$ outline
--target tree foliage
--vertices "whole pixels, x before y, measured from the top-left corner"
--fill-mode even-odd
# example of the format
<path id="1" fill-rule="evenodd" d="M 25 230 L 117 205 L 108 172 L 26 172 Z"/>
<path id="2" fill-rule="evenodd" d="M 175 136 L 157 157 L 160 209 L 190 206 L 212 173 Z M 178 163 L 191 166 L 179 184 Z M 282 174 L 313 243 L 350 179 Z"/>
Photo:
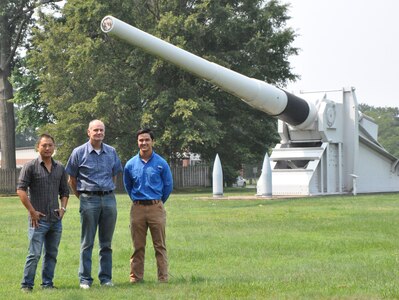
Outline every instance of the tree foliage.
<path id="1" fill-rule="evenodd" d="M 378 138 L 379 143 L 390 153 L 399 159 L 399 107 L 374 107 L 364 104 L 360 104 L 359 108 L 362 112 L 368 116 L 372 117 L 378 126 L 379 131 Z"/>
<path id="2" fill-rule="evenodd" d="M 32 73 L 26 66 L 26 58 L 21 58 L 16 60 L 12 79 L 12 83 L 15 91 L 13 102 L 16 107 L 16 116 L 18 120 L 16 128 L 16 133 L 29 132 L 34 133 L 37 129 L 45 125 L 54 121 L 54 119 L 50 112 L 48 112 L 48 102 L 45 98 L 41 97 L 39 89 L 40 81 L 35 74 Z"/>
<path id="3" fill-rule="evenodd" d="M 60 159 L 65 161 L 74 147 L 86 140 L 86 128 L 89 121 L 96 118 L 102 119 L 106 125 L 106 142 L 116 147 L 124 162 L 136 151 L 135 131 L 142 126 L 154 129 L 156 137 L 156 151 L 167 157 L 174 164 L 188 152 L 200 153 L 203 160 L 211 162 L 218 152 L 225 170 L 239 170 L 242 163 L 255 160 L 261 161 L 265 153 L 277 140 L 275 120 L 190 74 L 121 41 L 109 37 L 100 31 L 100 20 L 107 15 L 111 15 L 204 58 L 249 76 L 280 86 L 297 77 L 291 73 L 288 57 L 297 54 L 297 49 L 290 45 L 295 37 L 294 31 L 285 27 L 287 19 L 287 6 L 276 1 L 198 0 L 172 0 L 168 1 L 154 0 L 113 1 L 99 0 L 69 0 L 62 10 L 62 17 L 40 15 L 41 25 L 36 31 L 32 49 L 29 53 L 29 68 L 33 70 L 40 80 L 40 94 L 48 103 L 48 109 L 54 117 L 54 123 L 45 126 L 43 130 L 51 131 L 62 144 L 57 152 Z M 235 174 L 228 172 L 231 179 Z"/>
<path id="4" fill-rule="evenodd" d="M 60 0 L 10 0 L 6 1 L 0 1 L 0 144 L 2 153 L 1 168 L 16 169 L 15 152 L 15 130 L 14 107 L 12 102 L 13 94 L 13 87 L 10 82 L 10 78 L 13 70 L 19 49 L 25 47 L 29 34 L 29 30 L 34 23 L 33 14 L 35 10 L 45 4 L 52 5 Z"/>

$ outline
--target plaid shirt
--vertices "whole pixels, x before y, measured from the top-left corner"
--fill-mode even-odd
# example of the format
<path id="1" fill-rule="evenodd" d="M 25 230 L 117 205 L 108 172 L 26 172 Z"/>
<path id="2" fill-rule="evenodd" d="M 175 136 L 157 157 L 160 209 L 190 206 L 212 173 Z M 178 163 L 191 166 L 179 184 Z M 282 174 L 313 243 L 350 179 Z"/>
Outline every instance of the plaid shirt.
<path id="1" fill-rule="evenodd" d="M 58 196 L 60 197 L 69 197 L 69 190 L 67 182 L 67 175 L 62 164 L 52 159 L 52 169 L 49 173 L 41 157 L 39 157 L 25 164 L 22 169 L 18 180 L 17 189 L 28 191 L 29 195 L 30 201 L 35 210 L 41 212 L 46 215 L 46 219 L 49 221 L 54 219 L 54 210 L 59 208 Z"/>

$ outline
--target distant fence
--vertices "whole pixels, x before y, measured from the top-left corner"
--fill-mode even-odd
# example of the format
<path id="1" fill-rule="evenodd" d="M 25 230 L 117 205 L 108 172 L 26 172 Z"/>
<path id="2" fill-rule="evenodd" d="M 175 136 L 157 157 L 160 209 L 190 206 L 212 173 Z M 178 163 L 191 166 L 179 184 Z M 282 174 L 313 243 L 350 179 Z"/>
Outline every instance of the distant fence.
<path id="1" fill-rule="evenodd" d="M 211 180 L 210 167 L 206 165 L 199 165 L 197 166 L 190 166 L 184 167 L 180 166 L 176 166 L 171 169 L 174 181 L 174 188 L 195 187 L 207 187 L 211 186 Z"/>
<path id="2" fill-rule="evenodd" d="M 172 173 L 174 184 L 174 188 L 200 187 L 211 187 L 211 178 L 210 167 L 206 165 L 200 165 L 198 166 L 186 166 L 188 167 L 176 166 L 170 168 Z M 118 176 L 116 186 L 116 192 L 125 192 L 123 184 L 122 176 Z"/>
<path id="3" fill-rule="evenodd" d="M 174 188 L 195 187 L 211 187 L 211 180 L 210 167 L 205 165 L 201 165 L 199 166 L 189 166 L 185 167 L 177 166 L 171 168 L 172 174 L 174 181 Z M 16 186 L 19 175 L 21 169 L 0 169 L 0 194 L 6 195 L 11 194 L 15 194 L 16 190 Z M 122 176 L 118 176 L 116 187 L 116 192 L 124 192 L 124 188 L 123 183 Z"/>

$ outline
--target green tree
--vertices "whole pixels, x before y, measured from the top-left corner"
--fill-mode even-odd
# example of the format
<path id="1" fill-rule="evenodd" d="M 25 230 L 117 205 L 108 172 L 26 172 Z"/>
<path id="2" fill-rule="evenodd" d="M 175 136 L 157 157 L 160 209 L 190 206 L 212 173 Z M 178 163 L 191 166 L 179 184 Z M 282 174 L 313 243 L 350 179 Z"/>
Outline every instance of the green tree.
<path id="1" fill-rule="evenodd" d="M 204 0 L 200 1 L 119 1 L 69 0 L 62 10 L 62 17 L 41 15 L 41 28 L 35 32 L 33 49 L 29 54 L 29 67 L 41 78 L 40 93 L 48 102 L 48 108 L 57 121 L 43 128 L 53 132 L 58 141 L 64 141 L 57 153 L 64 162 L 74 147 L 86 140 L 85 129 L 90 119 L 99 118 L 106 122 L 106 141 L 117 148 L 123 160 L 127 160 L 136 150 L 135 129 L 146 126 L 154 128 L 156 136 L 156 150 L 175 163 L 187 152 L 199 153 L 204 160 L 212 162 L 218 152 L 225 170 L 238 170 L 242 163 L 255 160 L 261 161 L 265 153 L 277 140 L 275 120 L 243 103 L 234 97 L 217 89 L 208 83 L 138 49 L 101 33 L 99 26 L 101 18 L 109 14 L 172 43 L 197 55 L 249 76 L 280 86 L 297 77 L 291 73 L 288 57 L 297 54 L 297 49 L 290 45 L 295 37 L 294 31 L 285 27 L 287 19 L 287 6 L 275 1 Z M 225 178 L 231 181 L 235 174 L 228 171 Z"/>
<path id="2" fill-rule="evenodd" d="M 15 118 L 16 122 L 15 143 L 16 148 L 32 146 L 35 144 L 37 137 L 36 131 L 39 127 L 43 126 L 51 121 L 51 116 L 47 113 L 46 104 L 47 103 L 43 102 L 38 89 L 39 81 L 35 75 L 26 68 L 26 58 L 16 58 L 14 69 L 12 73 L 11 80 L 14 90 L 13 102 L 15 107 Z"/>
<path id="3" fill-rule="evenodd" d="M 15 61 L 14 71 L 11 80 L 11 81 L 15 91 L 13 101 L 16 107 L 16 116 L 18 120 L 16 128 L 16 133 L 34 133 L 39 128 L 54 121 L 53 116 L 48 111 L 48 103 L 44 97 L 41 97 L 39 88 L 40 82 L 36 75 L 31 72 L 26 66 L 26 58 L 20 58 Z"/>
<path id="4" fill-rule="evenodd" d="M 31 128 L 26 128 L 16 132 L 15 137 L 15 141 L 16 148 L 21 147 L 31 147 L 35 145 L 37 138 L 36 132 Z M 16 124 L 18 128 L 18 118 Z"/>
<path id="5" fill-rule="evenodd" d="M 30 27 L 34 22 L 32 16 L 36 8 L 46 3 L 58 2 L 60 0 L 43 0 L 39 1 L 25 0 L 0 1 L 0 144 L 2 155 L 1 167 L 4 168 L 16 169 L 15 152 L 15 130 L 14 107 L 12 102 L 10 101 L 13 97 L 13 88 L 10 82 L 10 77 L 13 70 L 18 48 L 23 47 L 29 32 Z"/>
<path id="6" fill-rule="evenodd" d="M 390 153 L 399 159 L 399 107 L 375 107 L 364 104 L 360 104 L 359 107 L 360 111 L 370 117 L 372 117 L 378 126 L 379 131 L 378 138 L 378 142 Z"/>

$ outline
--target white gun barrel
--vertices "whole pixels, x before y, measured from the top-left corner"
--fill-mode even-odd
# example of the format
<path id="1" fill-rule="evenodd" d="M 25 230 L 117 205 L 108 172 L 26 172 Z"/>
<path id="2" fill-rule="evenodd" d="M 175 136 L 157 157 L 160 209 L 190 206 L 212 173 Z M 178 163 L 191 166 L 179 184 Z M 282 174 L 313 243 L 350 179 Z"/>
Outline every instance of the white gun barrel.
<path id="1" fill-rule="evenodd" d="M 283 90 L 273 86 L 265 82 L 252 78 L 246 76 L 206 60 L 136 28 L 112 16 L 107 16 L 102 19 L 101 26 L 102 31 L 125 41 L 167 61 L 201 78 L 210 82 L 225 91 L 241 99 L 248 104 L 256 109 L 266 113 L 299 128 L 305 128 L 312 124 L 316 118 L 317 112 L 313 104 Z"/>

